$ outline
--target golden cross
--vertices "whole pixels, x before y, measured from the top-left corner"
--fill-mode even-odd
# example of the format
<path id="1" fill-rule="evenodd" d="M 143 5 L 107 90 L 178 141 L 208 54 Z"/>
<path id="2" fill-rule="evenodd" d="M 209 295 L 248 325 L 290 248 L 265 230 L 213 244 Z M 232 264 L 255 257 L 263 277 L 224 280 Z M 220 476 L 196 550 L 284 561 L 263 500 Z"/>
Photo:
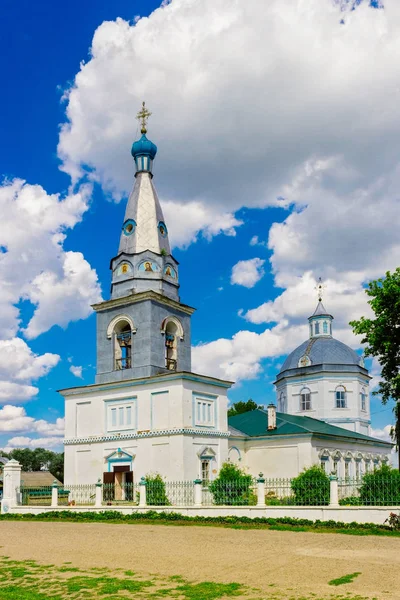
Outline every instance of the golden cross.
<path id="1" fill-rule="evenodd" d="M 322 283 L 322 281 L 321 277 L 319 277 L 318 282 L 315 288 L 318 294 L 318 301 L 321 302 L 322 302 L 322 298 L 323 292 L 326 286 Z"/>
<path id="2" fill-rule="evenodd" d="M 150 117 L 152 113 L 146 108 L 144 100 L 142 104 L 142 109 L 137 113 L 137 117 L 136 117 L 141 123 L 141 133 L 144 134 L 147 132 L 147 121 L 149 117 Z"/>

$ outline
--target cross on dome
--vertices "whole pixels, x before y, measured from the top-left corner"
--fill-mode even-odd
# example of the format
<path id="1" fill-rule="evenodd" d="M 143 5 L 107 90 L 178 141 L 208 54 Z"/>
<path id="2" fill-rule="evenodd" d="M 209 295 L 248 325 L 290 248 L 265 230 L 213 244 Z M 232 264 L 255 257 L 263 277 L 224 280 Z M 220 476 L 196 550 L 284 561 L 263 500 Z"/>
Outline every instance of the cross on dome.
<path id="1" fill-rule="evenodd" d="M 141 133 L 146 135 L 147 131 L 147 124 L 148 118 L 153 114 L 146 108 L 145 103 L 145 101 L 143 101 L 141 110 L 138 112 L 136 117 L 141 123 Z"/>
<path id="2" fill-rule="evenodd" d="M 318 302 L 322 302 L 323 294 L 324 291 L 327 285 L 323 284 L 322 279 L 323 278 L 319 277 L 318 282 L 314 289 L 317 291 L 318 297 Z"/>

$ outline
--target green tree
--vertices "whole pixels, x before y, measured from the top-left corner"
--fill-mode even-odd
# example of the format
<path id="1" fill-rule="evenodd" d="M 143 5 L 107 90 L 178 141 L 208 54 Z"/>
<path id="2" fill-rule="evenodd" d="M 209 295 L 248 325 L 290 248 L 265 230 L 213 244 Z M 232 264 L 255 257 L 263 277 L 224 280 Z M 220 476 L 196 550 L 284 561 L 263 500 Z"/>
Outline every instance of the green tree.
<path id="1" fill-rule="evenodd" d="M 360 489 L 360 498 L 361 504 L 372 505 L 395 506 L 400 504 L 400 471 L 387 465 L 383 465 L 371 472 L 364 475 Z"/>
<path id="2" fill-rule="evenodd" d="M 366 290 L 367 295 L 372 299 L 368 301 L 376 317 L 370 318 L 361 317 L 361 319 L 350 322 L 354 333 L 362 335 L 362 343 L 366 344 L 365 351 L 365 356 L 373 356 L 377 358 L 381 366 L 381 380 L 378 387 L 372 394 L 381 396 L 382 403 L 386 404 L 391 400 L 396 402 L 394 412 L 396 423 L 392 430 L 392 438 L 398 448 L 399 441 L 400 426 L 399 422 L 400 412 L 398 405 L 400 401 L 400 268 L 397 268 L 393 273 L 387 272 L 385 277 L 370 282 Z M 400 467 L 400 454 L 399 456 L 399 469 Z"/>
<path id="3" fill-rule="evenodd" d="M 56 453 L 52 452 L 53 455 L 50 460 L 49 464 L 48 469 L 53 476 L 57 479 L 62 482 L 64 481 L 64 453 Z"/>
<path id="4" fill-rule="evenodd" d="M 313 506 L 324 505 L 328 505 L 330 500 L 330 481 L 328 476 L 320 466 L 316 465 L 306 469 L 291 481 L 291 487 L 294 494 L 294 505 L 308 505 Z"/>
<path id="5" fill-rule="evenodd" d="M 64 460 L 64 454 L 55 452 L 41 448 L 32 449 L 26 448 L 13 449 L 9 454 L 9 458 L 17 460 L 21 465 L 23 471 L 32 471 L 49 470 L 53 476 L 63 482 Z"/>
<path id="6" fill-rule="evenodd" d="M 225 462 L 222 466 L 218 476 L 214 481 L 209 484 L 209 490 L 213 496 L 214 503 L 218 505 L 230 505 L 234 506 L 245 505 L 252 505 L 256 504 L 257 499 L 252 489 L 253 479 L 251 475 L 247 474 L 233 463 Z"/>
<path id="7" fill-rule="evenodd" d="M 251 399 L 250 398 L 247 402 L 241 401 L 239 401 L 233 404 L 228 410 L 228 417 L 231 417 L 240 414 L 255 410 L 260 407 Z"/>
<path id="8" fill-rule="evenodd" d="M 146 482 L 146 501 L 148 505 L 155 506 L 167 506 L 171 504 L 167 496 L 166 491 L 166 484 L 160 473 L 150 473 L 145 476 Z"/>

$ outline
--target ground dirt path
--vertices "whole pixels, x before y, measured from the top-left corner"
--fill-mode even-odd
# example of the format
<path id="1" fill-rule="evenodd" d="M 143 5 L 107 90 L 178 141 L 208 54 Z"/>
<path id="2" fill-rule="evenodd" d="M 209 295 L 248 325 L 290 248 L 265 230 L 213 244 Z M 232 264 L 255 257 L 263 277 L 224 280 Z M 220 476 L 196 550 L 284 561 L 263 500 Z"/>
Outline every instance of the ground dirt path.
<path id="1" fill-rule="evenodd" d="M 67 561 L 80 568 L 102 567 L 132 569 L 136 572 L 165 576 L 180 575 L 192 581 L 238 582 L 260 590 L 259 598 L 267 598 L 279 590 L 283 598 L 298 597 L 312 598 L 313 594 L 327 599 L 338 594 L 390 600 L 400 600 L 400 538 L 260 530 L 237 530 L 228 528 L 143 525 L 39 522 L 23 523 L 2 521 L 0 525 L 0 554 L 15 560 L 33 559 L 40 562 L 60 565 Z M 362 573 L 352 583 L 335 588 L 328 585 L 328 581 L 355 572 Z"/>

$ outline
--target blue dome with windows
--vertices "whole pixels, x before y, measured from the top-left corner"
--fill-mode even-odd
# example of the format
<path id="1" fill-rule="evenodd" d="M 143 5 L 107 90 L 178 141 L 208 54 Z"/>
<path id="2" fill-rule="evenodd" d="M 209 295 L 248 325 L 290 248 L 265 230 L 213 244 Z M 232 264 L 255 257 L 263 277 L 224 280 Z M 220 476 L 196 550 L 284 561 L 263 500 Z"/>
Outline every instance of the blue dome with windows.
<path id="1" fill-rule="evenodd" d="M 157 151 L 157 146 L 147 138 L 144 133 L 139 140 L 134 142 L 132 146 L 131 153 L 134 158 L 138 156 L 149 156 L 152 161 L 156 155 Z"/>
<path id="2" fill-rule="evenodd" d="M 319 365 L 350 365 L 363 367 L 363 359 L 355 351 L 345 344 L 331 337 L 317 337 L 307 340 L 294 350 L 286 359 L 281 369 L 279 375 L 290 369 L 304 368 Z M 303 358 L 309 359 L 301 363 Z"/>

